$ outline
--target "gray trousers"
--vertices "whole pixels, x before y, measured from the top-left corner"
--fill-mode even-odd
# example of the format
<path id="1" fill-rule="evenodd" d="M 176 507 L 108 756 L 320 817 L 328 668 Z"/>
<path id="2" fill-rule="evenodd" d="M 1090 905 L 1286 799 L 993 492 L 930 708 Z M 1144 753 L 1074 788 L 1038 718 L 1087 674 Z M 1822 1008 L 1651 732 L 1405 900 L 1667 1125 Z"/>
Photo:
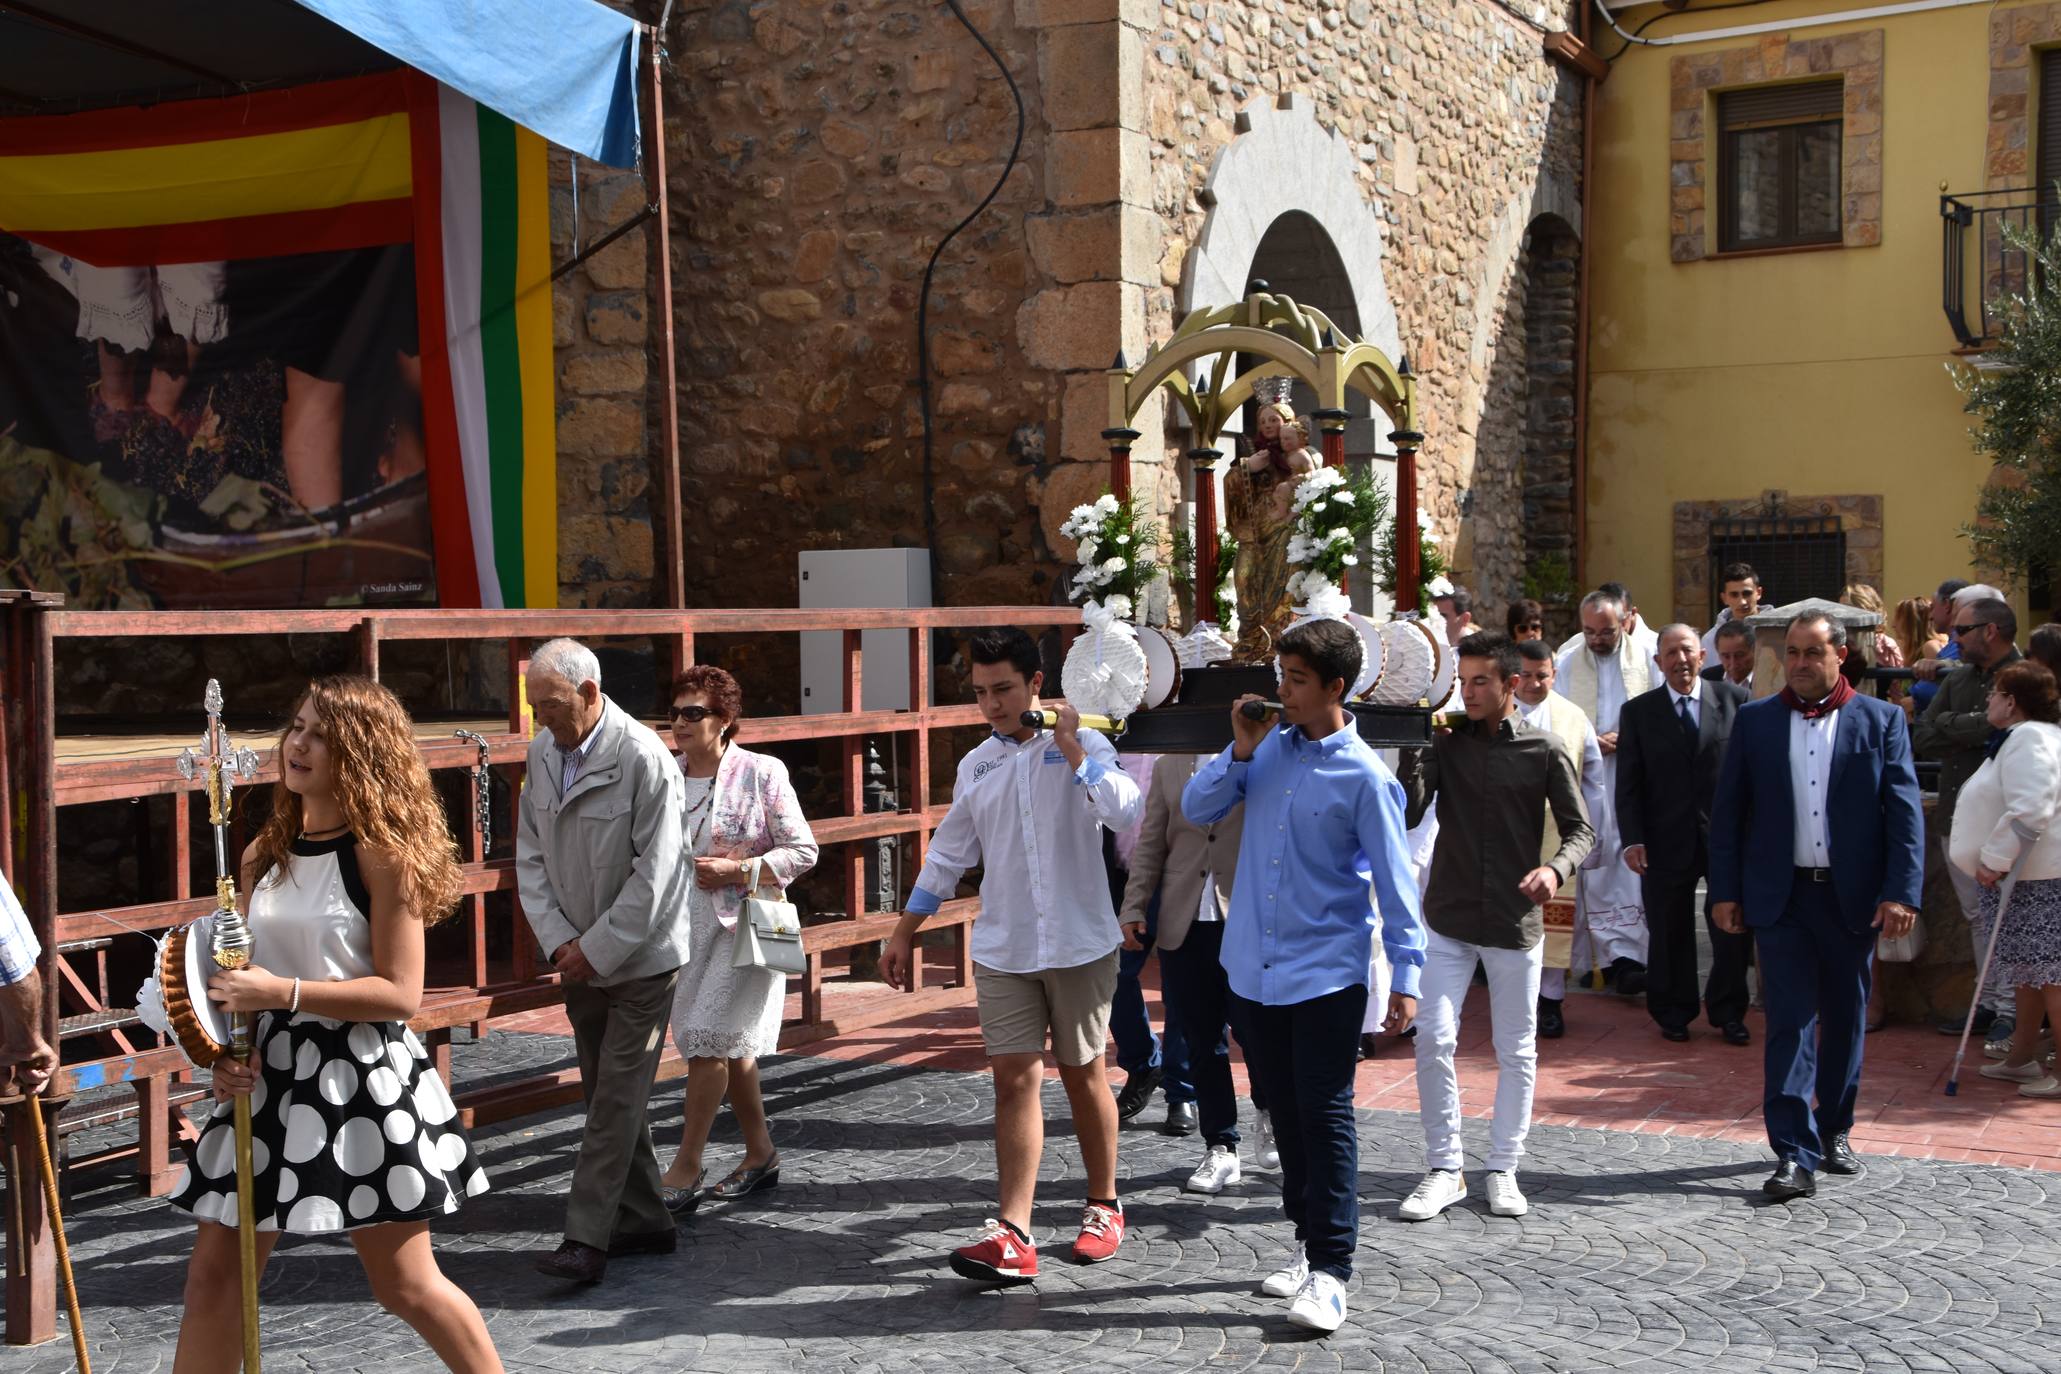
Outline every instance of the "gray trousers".
<path id="1" fill-rule="evenodd" d="M 679 971 L 675 970 L 602 988 L 589 983 L 566 982 L 565 1006 L 575 1037 L 586 1116 L 569 1196 L 565 1233 L 567 1239 L 606 1250 L 613 1238 L 674 1229 L 676 1222 L 662 1202 L 659 1166 L 648 1126 L 648 1111 Z"/>

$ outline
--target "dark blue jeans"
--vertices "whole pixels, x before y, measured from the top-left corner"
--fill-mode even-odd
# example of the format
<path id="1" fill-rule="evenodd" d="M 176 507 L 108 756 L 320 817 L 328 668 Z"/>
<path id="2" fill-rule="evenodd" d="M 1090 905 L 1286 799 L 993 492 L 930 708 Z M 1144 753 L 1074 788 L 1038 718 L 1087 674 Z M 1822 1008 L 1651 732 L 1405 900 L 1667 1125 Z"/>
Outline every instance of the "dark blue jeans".
<path id="1" fill-rule="evenodd" d="M 1241 1137 L 1237 1128 L 1238 1108 L 1230 1061 L 1228 1030 L 1236 1036 L 1251 1073 L 1254 1108 L 1266 1111 L 1266 1099 L 1257 1068 L 1255 1041 L 1242 1011 L 1235 1009 L 1226 974 L 1220 962 L 1224 924 L 1220 921 L 1192 924 L 1179 950 L 1160 947 L 1159 955 L 1170 1033 L 1178 1032 L 1186 1043 L 1201 1131 L 1208 1145 L 1224 1144 L 1235 1149 Z"/>
<path id="2" fill-rule="evenodd" d="M 1232 996 L 1258 1042 L 1259 1074 L 1270 1110 L 1281 1162 L 1283 1206 L 1311 1266 L 1344 1281 L 1350 1277 L 1358 1235 L 1358 1153 L 1353 1091 L 1359 1035 L 1369 993 L 1363 981 L 1297 1004 L 1267 1005 Z"/>
<path id="3" fill-rule="evenodd" d="M 1810 883 L 1798 878 L 1786 910 L 1775 925 L 1754 928 L 1766 1015 L 1764 1116 L 1770 1144 L 1778 1156 L 1792 1158 L 1802 1167 L 1815 1172 L 1831 1139 L 1852 1129 L 1862 1064 L 1871 955 L 1878 932 L 1868 927 L 1856 933 L 1847 926 L 1830 883 Z"/>
<path id="4" fill-rule="evenodd" d="M 1168 1104 L 1195 1102 L 1196 1095 L 1191 1076 L 1189 1050 L 1177 1019 L 1177 994 L 1169 987 L 1162 987 L 1162 1000 L 1165 1013 L 1165 1035 L 1154 1034 L 1138 977 L 1152 951 L 1158 911 L 1158 898 L 1156 893 L 1146 911 L 1145 949 L 1120 951 L 1118 978 L 1111 1010 L 1111 1031 L 1116 1044 L 1118 1067 L 1131 1074 L 1157 1067 L 1164 1072 L 1162 1088 Z"/>

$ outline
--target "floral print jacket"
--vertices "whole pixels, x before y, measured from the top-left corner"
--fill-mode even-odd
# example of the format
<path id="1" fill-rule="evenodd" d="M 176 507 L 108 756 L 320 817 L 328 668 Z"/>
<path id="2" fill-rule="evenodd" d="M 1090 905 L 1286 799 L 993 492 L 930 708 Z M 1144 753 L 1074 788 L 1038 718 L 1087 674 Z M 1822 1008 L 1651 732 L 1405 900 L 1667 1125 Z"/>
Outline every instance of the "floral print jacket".
<path id="1" fill-rule="evenodd" d="M 762 858 L 761 890 L 784 889 L 816 865 L 819 850 L 784 765 L 779 759 L 732 744 L 725 750 L 714 787 L 708 856 L 742 859 Z M 740 883 L 711 890 L 717 918 L 725 929 L 735 928 L 747 890 Z M 691 843 L 694 821 L 688 820 L 683 835 Z"/>

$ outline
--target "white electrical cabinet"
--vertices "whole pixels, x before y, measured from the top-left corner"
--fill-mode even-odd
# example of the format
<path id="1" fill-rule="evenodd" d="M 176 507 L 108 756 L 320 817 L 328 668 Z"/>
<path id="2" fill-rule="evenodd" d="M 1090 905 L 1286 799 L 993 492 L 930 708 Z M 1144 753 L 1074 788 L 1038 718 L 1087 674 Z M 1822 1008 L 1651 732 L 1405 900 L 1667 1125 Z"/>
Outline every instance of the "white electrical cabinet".
<path id="1" fill-rule="evenodd" d="M 806 551 L 799 554 L 799 606 L 805 610 L 845 608 L 901 609 L 931 606 L 929 551 L 922 549 L 878 549 Z M 863 711 L 910 710 L 909 630 L 867 630 L 861 634 Z M 805 715 L 842 711 L 842 636 L 835 632 L 811 632 L 800 635 L 801 709 Z"/>

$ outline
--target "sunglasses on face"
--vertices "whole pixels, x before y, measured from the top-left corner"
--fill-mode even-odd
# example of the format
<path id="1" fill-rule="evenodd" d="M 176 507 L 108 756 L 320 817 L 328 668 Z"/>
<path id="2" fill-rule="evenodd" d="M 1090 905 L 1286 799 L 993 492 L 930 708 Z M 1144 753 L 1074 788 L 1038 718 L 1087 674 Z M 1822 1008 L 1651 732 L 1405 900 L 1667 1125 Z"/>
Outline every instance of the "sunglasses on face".
<path id="1" fill-rule="evenodd" d="M 1979 630 L 1986 627 L 1983 623 L 1972 623 L 1964 625 L 1958 625 L 1951 627 L 1951 633 L 1956 638 L 1962 637 L 1973 631 Z"/>
<path id="2" fill-rule="evenodd" d="M 710 708 L 703 705 L 674 706 L 669 714 L 672 722 L 700 723 L 716 713 Z"/>

